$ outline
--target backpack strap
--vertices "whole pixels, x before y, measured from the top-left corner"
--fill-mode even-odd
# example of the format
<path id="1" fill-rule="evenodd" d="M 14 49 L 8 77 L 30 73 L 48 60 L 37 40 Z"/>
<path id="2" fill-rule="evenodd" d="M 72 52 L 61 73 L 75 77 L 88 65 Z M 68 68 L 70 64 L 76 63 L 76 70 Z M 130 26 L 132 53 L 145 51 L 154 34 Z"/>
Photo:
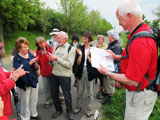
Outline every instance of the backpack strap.
<path id="1" fill-rule="evenodd" d="M 145 38 L 145 37 L 154 39 L 154 40 L 156 43 L 157 44 L 156 40 L 156 36 L 150 32 L 148 31 L 142 31 L 132 36 L 128 41 L 127 47 L 126 50 L 126 56 L 124 56 L 120 59 L 122 60 L 128 58 L 129 58 L 129 48 L 131 44 L 133 41 L 134 40 L 138 38 Z M 149 81 L 149 86 L 148 87 L 151 85 L 156 78 L 154 80 L 150 80 L 147 76 L 146 73 L 144 77 Z M 139 92 L 141 87 L 141 82 L 139 82 L 137 90 L 137 92 Z"/>
<path id="2" fill-rule="evenodd" d="M 72 47 L 71 44 L 68 48 L 68 54 L 71 49 Z"/>
<path id="3" fill-rule="evenodd" d="M 148 31 L 142 31 L 132 36 L 128 41 L 127 47 L 126 50 L 126 56 L 124 56 L 120 59 L 122 60 L 128 58 L 129 58 L 129 48 L 133 40 L 134 40 L 138 38 L 142 38 L 146 37 L 154 39 L 156 43 L 156 39 L 155 35 Z"/>
<path id="4" fill-rule="evenodd" d="M 59 44 L 55 49 L 54 51 L 55 51 L 59 48 Z"/>
<path id="5" fill-rule="evenodd" d="M 70 44 L 68 48 L 68 53 L 69 53 L 72 47 Z M 55 48 L 55 52 L 57 50 L 59 46 L 58 46 Z"/>

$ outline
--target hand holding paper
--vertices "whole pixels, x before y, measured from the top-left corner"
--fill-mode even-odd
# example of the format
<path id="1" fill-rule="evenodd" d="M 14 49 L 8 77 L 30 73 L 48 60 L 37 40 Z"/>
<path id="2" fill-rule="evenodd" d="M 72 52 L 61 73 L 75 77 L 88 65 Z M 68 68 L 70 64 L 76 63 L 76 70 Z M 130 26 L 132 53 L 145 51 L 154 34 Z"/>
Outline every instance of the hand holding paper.
<path id="1" fill-rule="evenodd" d="M 110 56 L 112 55 L 107 52 L 105 51 L 107 50 L 100 49 L 95 47 L 91 47 L 91 55 L 92 67 L 98 68 L 102 68 L 100 66 L 100 64 L 104 67 L 111 71 L 114 71 L 114 61 L 112 57 Z"/>

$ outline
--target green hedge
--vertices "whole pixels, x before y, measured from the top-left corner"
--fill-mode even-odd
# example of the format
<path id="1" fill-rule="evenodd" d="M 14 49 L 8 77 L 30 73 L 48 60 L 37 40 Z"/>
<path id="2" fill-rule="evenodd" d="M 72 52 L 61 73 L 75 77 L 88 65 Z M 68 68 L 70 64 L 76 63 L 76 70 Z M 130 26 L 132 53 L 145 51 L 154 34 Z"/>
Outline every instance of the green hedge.
<path id="1" fill-rule="evenodd" d="M 103 117 L 99 119 L 102 120 L 124 120 L 125 108 L 126 100 L 125 89 L 121 89 L 119 90 L 117 89 L 112 99 L 112 104 L 110 105 L 103 106 Z M 150 120 L 160 120 L 160 99 L 158 98 L 156 103 L 154 107 L 154 109 L 149 119 Z"/>

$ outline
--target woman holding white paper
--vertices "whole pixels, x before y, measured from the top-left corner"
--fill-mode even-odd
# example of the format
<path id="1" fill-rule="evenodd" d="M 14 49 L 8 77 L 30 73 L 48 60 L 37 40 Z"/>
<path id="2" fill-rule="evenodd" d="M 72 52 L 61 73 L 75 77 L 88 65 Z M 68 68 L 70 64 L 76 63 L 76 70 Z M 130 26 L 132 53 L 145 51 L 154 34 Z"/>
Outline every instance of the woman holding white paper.
<path id="1" fill-rule="evenodd" d="M 113 29 L 111 30 L 110 30 L 107 32 L 108 36 L 109 42 L 107 50 L 110 50 L 117 55 L 121 55 L 122 51 L 121 45 L 119 41 L 119 36 L 118 32 L 117 32 Z M 103 105 L 107 104 L 111 104 L 111 98 L 113 95 L 115 91 L 115 80 L 114 80 L 107 76 L 104 77 L 104 82 L 105 96 L 104 100 L 102 102 Z M 114 60 L 115 72 L 118 72 L 118 67 L 119 61 Z"/>

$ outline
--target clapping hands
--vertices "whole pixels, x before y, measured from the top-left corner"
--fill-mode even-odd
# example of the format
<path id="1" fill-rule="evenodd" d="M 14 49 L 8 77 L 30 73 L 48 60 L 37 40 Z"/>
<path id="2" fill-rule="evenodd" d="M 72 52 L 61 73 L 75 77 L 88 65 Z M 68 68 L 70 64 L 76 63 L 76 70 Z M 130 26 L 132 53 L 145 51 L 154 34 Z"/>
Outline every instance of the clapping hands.
<path id="1" fill-rule="evenodd" d="M 29 65 L 33 65 L 32 64 L 37 62 L 38 61 L 38 57 L 34 58 L 33 59 L 29 61 Z"/>
<path id="2" fill-rule="evenodd" d="M 23 65 L 22 65 L 16 70 L 12 70 L 10 76 L 10 78 L 14 80 L 15 82 L 19 79 L 18 78 L 23 76 L 28 73 L 30 73 L 28 71 L 24 71 L 23 67 L 22 69 Z"/>

